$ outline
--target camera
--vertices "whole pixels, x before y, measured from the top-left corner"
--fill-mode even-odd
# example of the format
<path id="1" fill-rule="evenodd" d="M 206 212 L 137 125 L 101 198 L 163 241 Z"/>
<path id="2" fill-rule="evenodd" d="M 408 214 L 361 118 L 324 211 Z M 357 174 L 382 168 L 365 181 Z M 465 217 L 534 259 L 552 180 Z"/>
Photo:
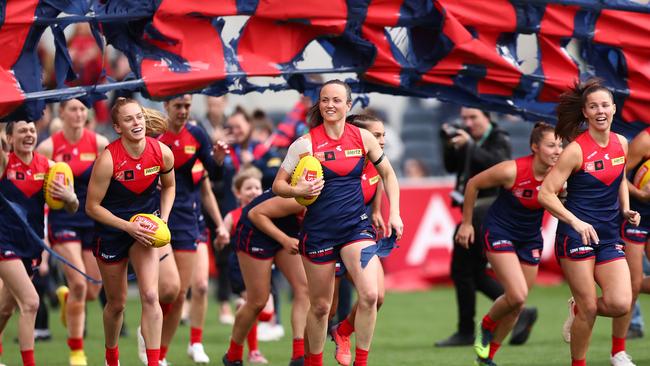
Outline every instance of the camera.
<path id="1" fill-rule="evenodd" d="M 456 124 L 443 124 L 440 131 L 440 137 L 447 140 L 459 135 L 459 130 L 463 128 L 460 125 Z"/>

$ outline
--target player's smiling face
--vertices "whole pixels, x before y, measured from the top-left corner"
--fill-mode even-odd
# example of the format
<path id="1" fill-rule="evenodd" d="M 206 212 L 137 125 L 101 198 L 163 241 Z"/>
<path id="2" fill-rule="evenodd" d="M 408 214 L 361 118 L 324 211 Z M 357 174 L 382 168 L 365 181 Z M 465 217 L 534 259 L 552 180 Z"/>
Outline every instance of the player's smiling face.
<path id="1" fill-rule="evenodd" d="M 14 124 L 12 133 L 7 136 L 7 142 L 17 154 L 27 154 L 32 153 L 36 145 L 37 136 L 35 124 L 33 122 L 19 121 Z"/>
<path id="2" fill-rule="evenodd" d="M 337 122 L 345 119 L 347 113 L 351 107 L 351 103 L 348 99 L 346 88 L 342 85 L 333 83 L 334 84 L 327 84 L 321 89 L 319 103 L 319 109 L 324 121 Z"/>
<path id="3" fill-rule="evenodd" d="M 587 121 L 590 127 L 594 128 L 600 131 L 604 131 L 610 128 L 616 108 L 611 95 L 607 90 L 599 89 L 587 95 L 585 103 L 583 107 L 583 114 Z"/>
<path id="4" fill-rule="evenodd" d="M 118 122 L 114 124 L 116 132 L 124 138 L 135 141 L 143 139 L 145 137 L 146 129 L 145 117 L 141 108 L 137 103 L 128 103 L 121 107 L 118 114 Z"/>
<path id="5" fill-rule="evenodd" d="M 561 138 L 556 138 L 553 131 L 548 131 L 544 133 L 542 138 L 539 144 L 533 144 L 532 148 L 534 153 L 539 156 L 540 160 L 547 166 L 554 166 L 563 150 Z"/>
<path id="6" fill-rule="evenodd" d="M 72 128 L 83 128 L 87 122 L 88 116 L 88 110 L 84 104 L 80 101 L 76 99 L 71 99 L 62 104 L 60 111 L 60 115 L 65 125 Z"/>

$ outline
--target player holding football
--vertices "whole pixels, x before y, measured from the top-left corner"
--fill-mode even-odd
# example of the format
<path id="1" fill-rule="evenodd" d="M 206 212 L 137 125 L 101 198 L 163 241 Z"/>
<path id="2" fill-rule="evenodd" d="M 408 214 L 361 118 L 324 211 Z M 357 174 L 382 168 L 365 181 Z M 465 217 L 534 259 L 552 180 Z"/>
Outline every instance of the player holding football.
<path id="1" fill-rule="evenodd" d="M 273 191 L 283 197 L 303 197 L 320 195 L 316 201 L 308 207 L 299 248 L 307 275 L 311 305 L 307 317 L 307 332 L 309 340 L 308 363 L 313 366 L 322 366 L 322 354 L 327 331 L 327 321 L 333 296 L 335 260 L 342 259 L 357 289 L 359 296 L 357 316 L 355 320 L 356 342 L 356 366 L 366 366 L 376 320 L 378 291 L 377 280 L 379 261 L 377 257 L 372 258 L 364 269 L 361 265 L 361 250 L 375 244 L 375 232 L 366 213 L 361 186 L 361 178 L 364 164 L 367 158 L 375 165 L 383 180 L 390 203 L 389 234 L 394 230 L 398 239 L 402 236 L 403 225 L 399 212 L 399 188 L 395 174 L 374 136 L 369 132 L 346 123 L 345 118 L 352 105 L 351 90 L 347 84 L 339 80 L 331 80 L 324 84 L 319 95 L 319 102 L 312 108 L 310 116 L 311 129 L 308 135 L 303 136 L 292 144 L 273 184 Z M 325 177 L 308 182 L 303 176 L 295 187 L 289 184 L 291 176 L 302 155 L 310 154 L 321 160 Z"/>
<path id="2" fill-rule="evenodd" d="M 0 335 L 17 305 L 19 310 L 18 329 L 18 342 L 24 366 L 35 366 L 34 353 L 34 329 L 36 314 L 39 304 L 39 297 L 30 278 L 33 272 L 33 264 L 40 262 L 42 248 L 33 236 L 28 234 L 26 230 L 33 230 L 42 241 L 44 234 L 44 210 L 45 200 L 43 190 L 43 185 L 50 166 L 55 164 L 44 156 L 34 151 L 37 140 L 36 128 L 33 122 L 17 121 L 8 123 L 6 127 L 7 142 L 11 149 L 11 153 L 0 149 L 0 192 L 3 197 L 0 201 L 0 273 L 0 279 L 4 284 L 0 289 Z M 73 213 L 77 210 L 79 202 L 72 187 L 66 187 L 55 179 L 49 189 L 52 197 L 62 199 L 66 212 Z M 26 223 L 30 225 L 31 229 L 26 227 Z"/>
<path id="3" fill-rule="evenodd" d="M 134 214 L 159 212 L 162 220 L 167 222 L 175 196 L 174 157 L 170 149 L 155 139 L 146 136 L 145 116 L 139 103 L 132 99 L 118 98 L 111 112 L 113 125 L 120 138 L 108 145 L 96 161 L 90 179 L 86 204 L 86 212 L 96 223 L 95 241 L 96 247 L 94 252 L 100 269 L 107 301 L 103 314 L 105 341 L 105 361 L 108 366 L 119 366 L 118 342 L 127 295 L 127 264 L 130 260 L 136 274 L 142 309 L 141 328 L 145 343 L 149 366 L 158 366 L 162 325 L 162 313 L 158 297 L 159 251 L 151 245 L 150 233 L 142 224 L 128 221 Z M 156 187 L 160 181 L 161 188 L 159 194 Z"/>

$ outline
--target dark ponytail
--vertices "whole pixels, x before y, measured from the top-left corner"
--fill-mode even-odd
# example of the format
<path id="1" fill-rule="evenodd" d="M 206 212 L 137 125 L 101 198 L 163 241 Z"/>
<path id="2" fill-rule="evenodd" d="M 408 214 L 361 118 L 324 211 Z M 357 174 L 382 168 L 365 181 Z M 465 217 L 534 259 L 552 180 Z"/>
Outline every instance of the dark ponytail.
<path id="1" fill-rule="evenodd" d="M 602 84 L 602 79 L 596 78 L 592 78 L 583 83 L 575 82 L 574 86 L 559 96 L 560 100 L 556 108 L 558 121 L 555 130 L 556 136 L 571 141 L 577 137 L 585 120 L 583 113 L 583 108 L 586 102 L 587 96 L 597 91 L 603 90 L 610 94 L 613 101 L 613 96 L 610 90 Z"/>
<path id="2" fill-rule="evenodd" d="M 546 132 L 554 132 L 555 128 L 554 126 L 548 123 L 544 122 L 536 122 L 530 136 L 529 145 L 531 146 L 534 144 L 538 145 L 542 141 L 543 137 Z"/>

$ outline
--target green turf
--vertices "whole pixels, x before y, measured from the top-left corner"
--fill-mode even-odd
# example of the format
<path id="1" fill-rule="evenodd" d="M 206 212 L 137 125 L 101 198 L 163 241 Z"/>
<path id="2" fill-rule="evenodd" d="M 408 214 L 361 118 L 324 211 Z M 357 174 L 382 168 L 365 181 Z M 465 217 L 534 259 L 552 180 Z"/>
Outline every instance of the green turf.
<path id="1" fill-rule="evenodd" d="M 392 293 L 387 295 L 386 302 L 380 313 L 370 360 L 370 365 L 471 365 L 473 360 L 472 349 L 468 347 L 449 349 L 433 348 L 432 343 L 449 335 L 454 329 L 456 321 L 455 302 L 452 289 L 442 288 L 426 292 L 414 293 Z M 569 348 L 561 339 L 560 330 L 566 314 L 566 300 L 569 292 L 565 286 L 533 289 L 528 303 L 539 307 L 539 319 L 527 344 L 523 346 L 503 346 L 495 360 L 500 366 L 515 365 L 569 365 Z M 38 365 L 66 365 L 68 353 L 63 329 L 58 319 L 58 312 L 51 315 L 51 327 L 55 337 L 52 341 L 36 343 L 36 359 Z M 216 306 L 212 302 L 203 339 L 207 352 L 215 365 L 221 364 L 220 359 L 227 347 L 229 328 L 216 322 Z M 89 331 L 85 343 L 90 365 L 103 365 L 103 347 L 101 317 L 98 304 L 89 304 Z M 605 318 L 598 318 L 588 357 L 590 366 L 602 366 L 609 365 L 610 336 L 609 332 L 611 321 Z M 131 333 L 129 337 L 120 341 L 120 359 L 123 366 L 139 365 L 134 334 L 139 315 L 139 307 L 136 300 L 130 300 L 127 306 L 127 320 Z M 281 342 L 260 343 L 261 349 L 272 365 L 287 365 L 290 352 L 290 338 L 288 334 Z M 185 351 L 189 336 L 189 327 L 181 326 L 167 358 L 174 366 L 191 365 Z M 1 360 L 9 366 L 21 365 L 18 348 L 14 340 L 16 336 L 16 324 L 14 315 L 4 336 L 4 355 Z M 648 340 L 628 341 L 628 350 L 638 365 L 650 365 L 650 350 L 647 346 Z M 328 341 L 325 353 L 325 365 L 335 365 L 332 355 L 332 343 Z M 487 310 L 488 302 L 481 297 L 478 311 L 481 315 Z M 644 312 L 650 320 L 650 301 L 645 301 Z M 284 320 L 288 320 L 286 305 L 283 309 Z"/>

